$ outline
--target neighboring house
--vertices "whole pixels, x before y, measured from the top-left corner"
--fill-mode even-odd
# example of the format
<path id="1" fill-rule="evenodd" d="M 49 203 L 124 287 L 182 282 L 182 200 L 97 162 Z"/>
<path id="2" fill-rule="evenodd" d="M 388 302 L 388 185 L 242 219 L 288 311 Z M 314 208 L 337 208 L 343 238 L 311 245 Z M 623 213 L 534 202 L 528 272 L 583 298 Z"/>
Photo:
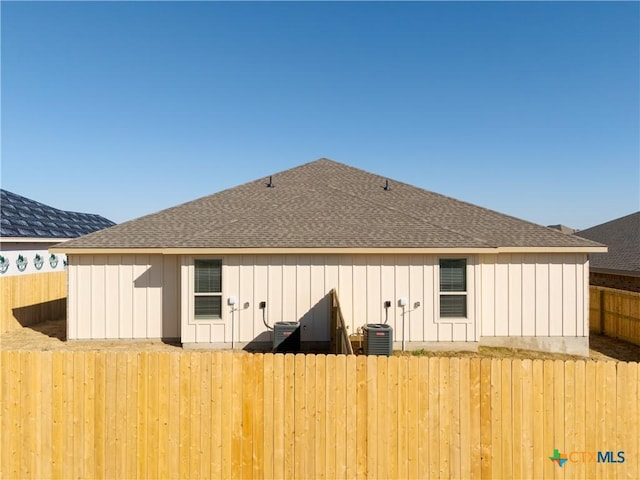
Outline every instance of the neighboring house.
<path id="1" fill-rule="evenodd" d="M 81 236 L 116 224 L 98 215 L 65 211 L 54 208 L 0 188 L 0 276 L 4 277 L 8 276 L 57 271 L 63 271 L 67 261 L 65 254 L 48 253 L 48 248 L 63 241 Z"/>
<path id="2" fill-rule="evenodd" d="M 548 227 L 559 231 L 566 234 L 574 234 L 577 230 L 566 226 L 561 224 L 556 224 L 558 225 L 549 225 Z"/>
<path id="3" fill-rule="evenodd" d="M 589 255 L 590 265 L 590 285 L 607 287 L 631 291 L 640 292 L 640 211 L 581 231 L 576 233 L 577 236 L 608 245 L 608 253 L 593 253 Z"/>
<path id="4" fill-rule="evenodd" d="M 147 338 L 178 337 L 184 345 L 205 344 L 216 347 L 239 347 L 270 342 L 269 326 L 278 321 L 300 321 L 302 342 L 329 342 L 330 290 L 336 288 L 346 322 L 352 333 L 365 324 L 388 322 L 393 328 L 397 348 L 404 342 L 407 348 L 475 348 L 481 344 L 520 347 L 588 354 L 588 254 L 607 250 L 601 245 L 326 159 L 322 159 L 55 246 L 50 251 L 69 255 L 68 339 Z"/>

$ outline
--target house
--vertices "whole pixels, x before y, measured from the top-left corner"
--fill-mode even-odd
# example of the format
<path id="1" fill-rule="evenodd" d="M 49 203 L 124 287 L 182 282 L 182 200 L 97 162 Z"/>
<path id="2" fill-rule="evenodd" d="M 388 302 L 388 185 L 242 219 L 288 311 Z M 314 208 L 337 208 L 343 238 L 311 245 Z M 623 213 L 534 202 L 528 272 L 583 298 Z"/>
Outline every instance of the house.
<path id="1" fill-rule="evenodd" d="M 99 215 L 60 210 L 0 188 L 0 276 L 5 276 L 62 271 L 66 262 L 65 254 L 48 254 L 48 248 L 63 241 L 75 238 L 116 224 Z"/>
<path id="2" fill-rule="evenodd" d="M 112 226 L 114 223 L 98 215 L 72 212 L 57 209 L 0 188 L 0 291 L 2 295 L 0 302 L 0 333 L 16 330 L 48 320 L 63 319 L 66 311 L 66 269 L 67 257 L 62 253 L 49 253 L 48 248 L 63 241 Z"/>
<path id="3" fill-rule="evenodd" d="M 576 229 L 571 228 L 561 224 L 558 224 L 554 225 L 550 225 L 547 227 L 557 230 L 561 231 L 563 233 L 568 234 L 572 234 L 576 232 Z"/>
<path id="4" fill-rule="evenodd" d="M 69 255 L 68 339 L 92 339 L 179 338 L 184 346 L 240 347 L 270 343 L 270 327 L 277 321 L 300 321 L 301 342 L 325 344 L 329 339 L 330 290 L 335 288 L 351 333 L 366 324 L 387 323 L 393 327 L 396 348 L 475 348 L 479 345 L 501 345 L 588 354 L 588 254 L 607 250 L 601 245 L 329 160 L 322 159 L 57 245 L 50 251 Z"/>
<path id="5" fill-rule="evenodd" d="M 631 291 L 640 292 L 640 211 L 639 211 L 581 231 L 577 232 L 577 236 L 608 245 L 608 253 L 593 253 L 589 255 L 590 265 L 590 285 L 599 286 Z"/>

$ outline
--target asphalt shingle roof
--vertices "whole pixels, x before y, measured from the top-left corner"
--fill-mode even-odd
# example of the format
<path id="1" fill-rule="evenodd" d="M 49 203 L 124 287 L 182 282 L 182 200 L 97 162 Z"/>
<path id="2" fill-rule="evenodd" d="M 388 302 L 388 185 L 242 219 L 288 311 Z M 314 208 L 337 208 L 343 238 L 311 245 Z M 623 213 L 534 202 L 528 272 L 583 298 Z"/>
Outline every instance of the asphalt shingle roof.
<path id="1" fill-rule="evenodd" d="M 321 159 L 273 175 L 274 188 L 267 187 L 268 179 L 260 179 L 67 242 L 59 247 L 80 248 L 408 248 L 529 246 L 580 247 L 597 246 L 595 243 L 399 182 L 390 180 L 390 191 L 384 189 L 386 178 L 327 159 Z"/>
<path id="2" fill-rule="evenodd" d="M 40 238 L 54 238 L 59 239 L 74 238 L 115 225 L 115 223 L 99 215 L 66 211 L 57 209 L 0 188 L 0 236 L 5 237 Z"/>
<path id="3" fill-rule="evenodd" d="M 595 269 L 601 269 L 619 271 L 624 271 L 640 275 L 640 211 L 578 232 L 577 236 L 605 244 L 609 247 L 608 253 L 597 253 L 589 254 L 590 266 Z"/>

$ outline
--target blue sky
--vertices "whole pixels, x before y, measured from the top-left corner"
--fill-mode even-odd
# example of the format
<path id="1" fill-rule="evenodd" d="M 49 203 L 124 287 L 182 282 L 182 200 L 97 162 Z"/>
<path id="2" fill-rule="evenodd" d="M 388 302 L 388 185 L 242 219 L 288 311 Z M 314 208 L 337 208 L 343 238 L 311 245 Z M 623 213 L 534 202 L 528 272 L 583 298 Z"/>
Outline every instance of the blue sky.
<path id="1" fill-rule="evenodd" d="M 534 222 L 585 228 L 640 210 L 640 3 L 634 2 L 126 2 L 1 2 L 2 187 L 58 208 L 94 213 L 122 222 L 323 157 L 329 158 Z"/>

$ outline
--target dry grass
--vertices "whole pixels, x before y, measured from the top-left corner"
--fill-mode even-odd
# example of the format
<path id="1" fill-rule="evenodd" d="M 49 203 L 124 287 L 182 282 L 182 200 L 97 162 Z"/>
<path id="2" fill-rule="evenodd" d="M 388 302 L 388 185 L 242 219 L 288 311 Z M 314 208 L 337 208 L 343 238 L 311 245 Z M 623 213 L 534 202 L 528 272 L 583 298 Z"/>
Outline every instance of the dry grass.
<path id="1" fill-rule="evenodd" d="M 482 346 L 476 351 L 436 351 L 418 350 L 407 352 L 394 352 L 394 354 L 403 355 L 426 356 L 433 357 L 437 356 L 444 357 L 488 358 L 538 359 L 541 360 L 584 360 L 586 357 L 561 353 L 544 352 L 504 347 L 486 347 Z"/>
<path id="2" fill-rule="evenodd" d="M 114 350 L 159 351 L 182 351 L 180 344 L 158 341 L 135 341 L 127 340 L 105 341 L 66 341 L 66 324 L 65 320 L 42 323 L 0 335 L 0 347 L 4 350 Z M 394 352 L 394 355 L 415 355 L 449 357 L 490 358 L 501 358 L 555 360 L 585 360 L 581 356 L 498 347 L 480 347 L 477 352 L 465 351 L 434 351 L 420 350 L 409 352 Z M 615 361 L 640 362 L 640 347 L 626 342 L 598 335 L 590 335 L 590 352 L 589 359 L 599 361 Z"/>

